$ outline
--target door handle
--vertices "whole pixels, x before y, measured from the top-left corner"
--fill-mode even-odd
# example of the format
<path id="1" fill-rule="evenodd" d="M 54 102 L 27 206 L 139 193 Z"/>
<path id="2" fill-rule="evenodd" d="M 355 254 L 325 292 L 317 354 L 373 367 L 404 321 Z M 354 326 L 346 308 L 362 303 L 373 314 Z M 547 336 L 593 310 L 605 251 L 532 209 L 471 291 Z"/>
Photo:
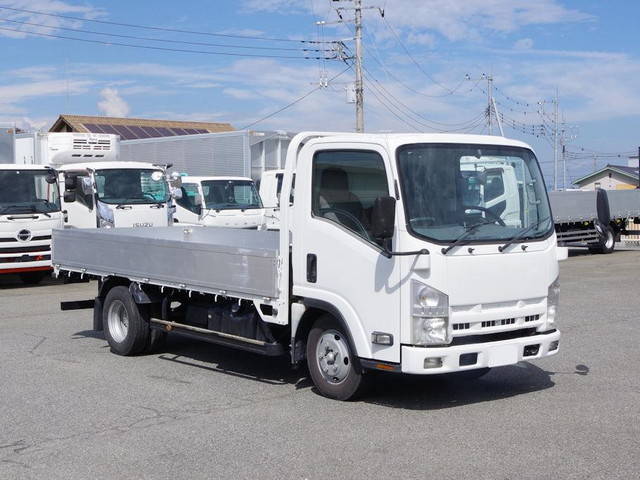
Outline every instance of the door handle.
<path id="1" fill-rule="evenodd" d="M 312 283 L 317 283 L 317 256 L 314 254 L 307 254 L 307 282 Z"/>

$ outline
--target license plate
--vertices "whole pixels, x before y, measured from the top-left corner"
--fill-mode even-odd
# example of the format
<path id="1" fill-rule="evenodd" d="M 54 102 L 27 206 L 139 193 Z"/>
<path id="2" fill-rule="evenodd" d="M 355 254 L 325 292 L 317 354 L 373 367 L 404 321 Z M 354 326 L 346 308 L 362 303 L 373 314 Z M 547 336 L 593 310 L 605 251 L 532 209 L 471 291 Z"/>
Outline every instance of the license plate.
<path id="1" fill-rule="evenodd" d="M 509 365 L 514 364 L 518 362 L 518 357 L 519 345 L 504 345 L 502 346 L 497 346 L 493 348 L 489 351 L 489 356 L 488 367 L 495 367 Z"/>
<path id="2" fill-rule="evenodd" d="M 133 227 L 151 227 L 154 225 L 151 223 L 133 223 Z"/>

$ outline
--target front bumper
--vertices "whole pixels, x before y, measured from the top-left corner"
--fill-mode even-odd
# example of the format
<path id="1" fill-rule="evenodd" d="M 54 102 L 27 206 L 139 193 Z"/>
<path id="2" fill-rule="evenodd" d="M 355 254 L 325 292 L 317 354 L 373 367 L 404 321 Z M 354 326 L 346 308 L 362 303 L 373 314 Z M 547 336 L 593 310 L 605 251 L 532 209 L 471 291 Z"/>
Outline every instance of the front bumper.
<path id="1" fill-rule="evenodd" d="M 537 359 L 554 355 L 559 351 L 558 343 L 561 335 L 556 329 L 554 332 L 494 342 L 478 343 L 465 345 L 436 347 L 432 348 L 408 346 L 404 345 L 401 348 L 401 369 L 403 373 L 424 375 L 445 373 L 489 367 L 495 367 L 515 364 L 521 361 Z M 433 368 L 425 368 L 425 362 L 426 358 L 433 359 L 441 358 L 441 366 Z M 474 364 L 466 364 L 470 360 L 476 359 Z M 555 349 L 550 351 L 551 344 L 557 345 Z M 434 361 L 430 364 L 437 364 L 440 362 Z M 538 348 L 536 352 L 535 348 L 536 344 Z M 525 347 L 529 347 L 525 353 Z"/>

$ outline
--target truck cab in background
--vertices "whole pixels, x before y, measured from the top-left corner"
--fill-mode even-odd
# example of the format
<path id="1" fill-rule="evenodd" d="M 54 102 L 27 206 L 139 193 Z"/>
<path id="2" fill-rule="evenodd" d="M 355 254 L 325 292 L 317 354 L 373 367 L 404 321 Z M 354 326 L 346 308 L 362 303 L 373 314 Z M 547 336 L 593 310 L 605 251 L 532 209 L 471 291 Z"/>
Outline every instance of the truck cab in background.
<path id="1" fill-rule="evenodd" d="M 176 223 L 207 226 L 252 229 L 261 229 L 264 225 L 264 211 L 262 202 L 254 183 L 250 178 L 240 177 L 200 177 L 185 176 L 181 178 L 181 198 L 176 200 L 176 210 L 175 219 Z"/>
<path id="2" fill-rule="evenodd" d="M 18 274 L 24 283 L 33 284 L 40 282 L 52 269 L 51 260 L 51 243 L 52 229 L 63 227 L 63 215 L 61 211 L 59 191 L 55 172 L 51 169 L 40 166 L 7 164 L 0 164 L 0 274 Z"/>
<path id="3" fill-rule="evenodd" d="M 172 226 L 175 208 L 173 204 L 171 187 L 164 167 L 140 162 L 117 162 L 99 162 L 68 164 L 59 167 L 59 180 L 64 189 L 62 200 L 62 206 L 67 215 L 67 226 L 78 228 L 102 228 Z"/>

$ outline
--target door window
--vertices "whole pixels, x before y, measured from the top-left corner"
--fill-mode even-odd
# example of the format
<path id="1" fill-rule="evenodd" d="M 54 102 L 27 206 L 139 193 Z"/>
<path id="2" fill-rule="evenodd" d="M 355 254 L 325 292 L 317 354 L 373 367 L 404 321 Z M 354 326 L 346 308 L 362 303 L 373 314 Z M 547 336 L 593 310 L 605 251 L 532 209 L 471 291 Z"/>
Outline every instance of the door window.
<path id="1" fill-rule="evenodd" d="M 312 191 L 312 212 L 314 216 L 324 218 L 352 231 L 370 242 L 375 242 L 371 230 L 371 217 L 374 203 L 377 198 L 390 195 L 383 158 L 376 152 L 371 151 L 339 150 L 317 152 L 313 160 Z"/>
<path id="2" fill-rule="evenodd" d="M 183 183 L 181 189 L 182 197 L 176 200 L 177 204 L 195 214 L 200 214 L 201 210 L 201 206 L 196 204 L 195 200 L 198 193 L 198 188 L 197 184 L 193 184 Z"/>

